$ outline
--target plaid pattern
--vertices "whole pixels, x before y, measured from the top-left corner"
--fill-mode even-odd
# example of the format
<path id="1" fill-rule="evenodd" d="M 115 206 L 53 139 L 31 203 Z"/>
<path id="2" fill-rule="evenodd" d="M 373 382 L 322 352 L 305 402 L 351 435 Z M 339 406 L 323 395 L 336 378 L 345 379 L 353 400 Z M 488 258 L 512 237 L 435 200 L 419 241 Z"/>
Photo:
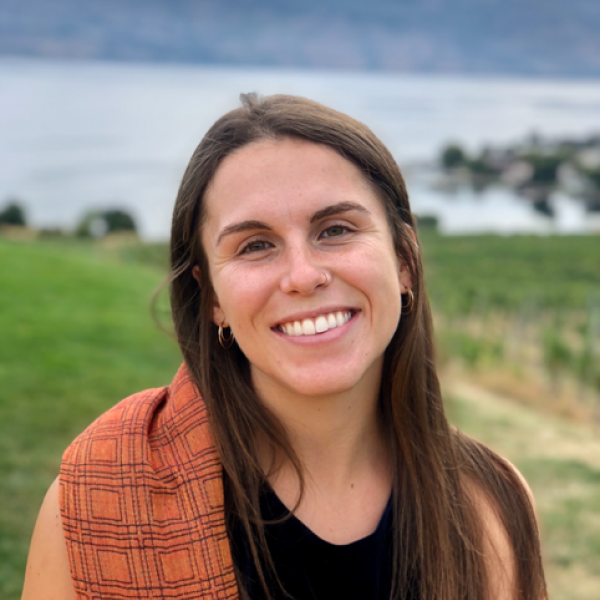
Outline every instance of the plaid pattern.
<path id="1" fill-rule="evenodd" d="M 127 398 L 99 418 L 71 444 L 64 454 L 60 477 L 60 501 L 63 525 L 73 581 L 78 600 L 117 600 L 151 598 L 187 600 L 196 599 L 238 600 L 238 593 L 225 523 L 221 465 L 209 430 L 205 406 L 186 369 L 183 365 L 169 387 L 144 391 Z"/>

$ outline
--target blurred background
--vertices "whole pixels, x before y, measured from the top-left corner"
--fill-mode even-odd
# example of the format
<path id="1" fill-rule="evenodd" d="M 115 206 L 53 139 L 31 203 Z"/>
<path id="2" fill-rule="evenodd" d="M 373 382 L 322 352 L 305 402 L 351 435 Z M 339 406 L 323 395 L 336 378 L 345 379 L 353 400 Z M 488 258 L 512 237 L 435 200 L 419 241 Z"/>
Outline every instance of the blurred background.
<path id="1" fill-rule="evenodd" d="M 451 421 L 513 461 L 528 479 L 536 495 L 550 595 L 552 600 L 598 600 L 600 596 L 600 35 L 600 3 L 595 0 L 306 0 L 302 3 L 283 0 L 0 0 L 0 543 L 0 597 L 15 600 L 20 593 L 30 535 L 44 492 L 58 471 L 62 450 L 92 419 L 125 396 L 142 388 L 168 384 L 181 360 L 176 344 L 153 321 L 150 310 L 151 295 L 166 275 L 171 211 L 183 169 L 200 138 L 216 118 L 237 105 L 240 92 L 300 94 L 364 121 L 388 145 L 405 174 L 419 229 L 436 324 L 440 372 Z M 168 331 L 168 303 L 163 289 L 155 301 L 157 318 Z"/>

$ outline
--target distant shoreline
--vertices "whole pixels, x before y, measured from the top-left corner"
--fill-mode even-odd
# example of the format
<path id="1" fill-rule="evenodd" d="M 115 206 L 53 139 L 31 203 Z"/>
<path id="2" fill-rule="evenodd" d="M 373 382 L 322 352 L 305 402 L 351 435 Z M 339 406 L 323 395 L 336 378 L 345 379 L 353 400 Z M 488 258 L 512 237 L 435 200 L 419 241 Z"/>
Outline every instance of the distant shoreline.
<path id="1" fill-rule="evenodd" d="M 550 0 L 540 3 L 505 0 L 501 3 L 471 1 L 399 3 L 395 0 L 372 0 L 368 3 L 342 3 L 337 0 L 307 0 L 301 4 L 267 0 L 216 2 L 209 0 L 180 0 L 175 3 L 157 0 L 149 4 L 134 0 L 125 0 L 115 3 L 92 0 L 83 4 L 77 0 L 53 0 L 50 8 L 46 0 L 21 0 L 0 8 L 2 23 L 0 55 L 161 62 L 224 66 L 326 69 L 360 72 L 459 74 L 485 75 L 494 74 L 533 77 L 600 78 L 600 36 L 600 11 L 591 10 L 587 2 L 572 2 L 565 6 L 564 0 Z"/>

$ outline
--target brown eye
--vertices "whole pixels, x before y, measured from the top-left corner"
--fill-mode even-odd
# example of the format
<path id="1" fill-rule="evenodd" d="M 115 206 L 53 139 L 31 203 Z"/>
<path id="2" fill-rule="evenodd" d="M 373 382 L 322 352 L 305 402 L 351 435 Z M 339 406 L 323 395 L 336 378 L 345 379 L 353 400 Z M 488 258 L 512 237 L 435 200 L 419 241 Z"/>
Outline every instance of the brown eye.
<path id="1" fill-rule="evenodd" d="M 254 253 L 263 251 L 267 249 L 270 245 L 269 243 L 261 240 L 255 240 L 246 245 L 243 250 L 243 253 Z"/>
<path id="2" fill-rule="evenodd" d="M 334 225 L 323 231 L 322 237 L 338 237 L 344 234 L 347 230 L 347 228 L 341 225 Z"/>

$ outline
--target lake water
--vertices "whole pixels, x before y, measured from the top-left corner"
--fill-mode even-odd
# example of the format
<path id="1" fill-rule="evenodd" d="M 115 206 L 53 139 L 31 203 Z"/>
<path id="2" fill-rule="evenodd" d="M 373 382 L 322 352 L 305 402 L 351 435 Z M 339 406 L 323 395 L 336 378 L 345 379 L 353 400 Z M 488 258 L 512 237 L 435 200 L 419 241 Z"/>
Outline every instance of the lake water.
<path id="1" fill-rule="evenodd" d="M 219 68 L 212 67 L 0 59 L 0 207 L 11 197 L 18 198 L 27 209 L 32 225 L 72 227 L 88 208 L 124 207 L 133 213 L 145 239 L 165 239 L 169 232 L 171 212 L 179 181 L 191 153 L 208 127 L 224 112 L 237 106 L 240 92 L 299 94 L 324 103 L 367 123 L 388 146 L 402 167 L 407 167 L 409 190 L 414 212 L 438 215 L 442 229 L 448 233 L 495 231 L 502 233 L 582 233 L 600 226 L 600 222 L 586 214 L 578 203 L 561 196 L 553 198 L 557 216 L 553 221 L 541 215 L 503 189 L 492 189 L 480 195 L 465 191 L 451 197 L 430 189 L 422 178 L 411 175 L 410 164 L 434 158 L 443 144 L 456 140 L 473 151 L 482 145 L 517 141 L 534 131 L 546 136 L 577 136 L 600 132 L 600 82 L 532 80 L 522 79 Z"/>

